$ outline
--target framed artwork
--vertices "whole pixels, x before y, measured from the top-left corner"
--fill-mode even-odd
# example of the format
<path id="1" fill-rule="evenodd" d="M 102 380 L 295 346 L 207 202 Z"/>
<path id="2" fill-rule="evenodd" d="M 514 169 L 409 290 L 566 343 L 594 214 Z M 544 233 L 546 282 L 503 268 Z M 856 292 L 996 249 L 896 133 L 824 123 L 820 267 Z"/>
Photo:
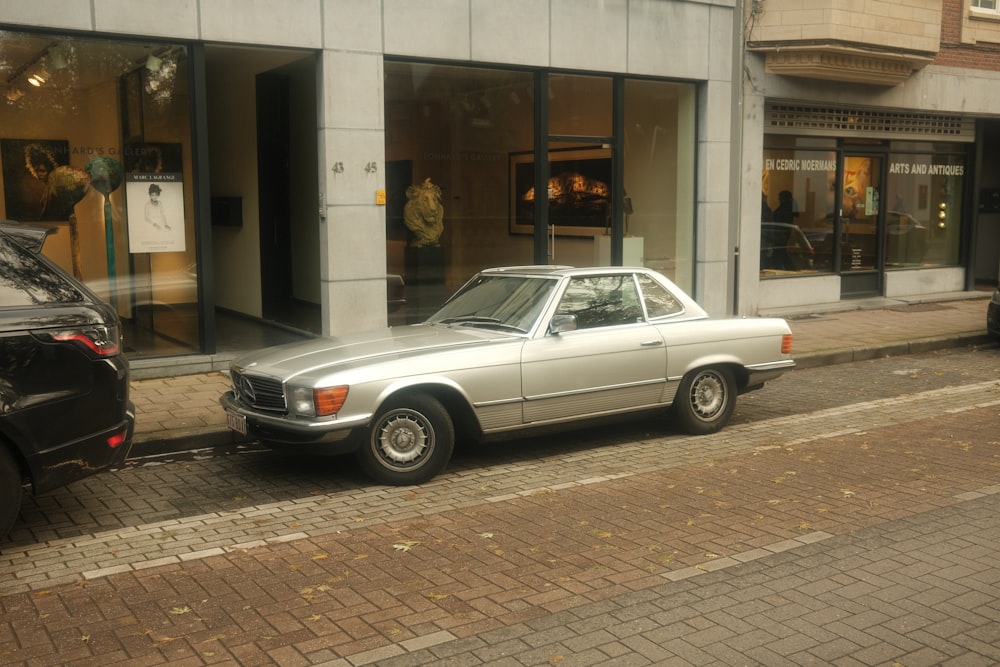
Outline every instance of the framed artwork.
<path id="1" fill-rule="evenodd" d="M 68 140 L 18 139 L 1 139 L 0 144 L 0 154 L 5 196 L 5 219 L 24 222 L 39 221 L 67 221 L 73 212 L 73 202 L 57 196 L 50 187 L 49 177 L 58 167 L 69 165 L 70 152 Z"/>
<path id="2" fill-rule="evenodd" d="M 592 146 L 549 151 L 550 177 L 548 182 L 549 222 L 557 235 L 581 236 L 594 236 L 604 234 L 610 223 L 612 195 L 612 161 L 610 148 Z M 534 154 L 528 151 L 510 154 L 510 233 L 534 234 Z"/>

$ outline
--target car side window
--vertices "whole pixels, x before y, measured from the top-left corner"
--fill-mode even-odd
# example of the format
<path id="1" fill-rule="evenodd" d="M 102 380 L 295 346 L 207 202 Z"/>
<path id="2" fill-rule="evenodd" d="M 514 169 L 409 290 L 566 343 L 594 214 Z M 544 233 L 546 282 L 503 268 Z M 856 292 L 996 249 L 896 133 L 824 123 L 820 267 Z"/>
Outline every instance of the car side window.
<path id="1" fill-rule="evenodd" d="M 633 278 L 631 274 L 572 278 L 560 302 L 558 313 L 575 315 L 577 320 L 577 329 L 586 329 L 613 326 L 634 323 L 643 321 L 643 313 Z"/>
<path id="2" fill-rule="evenodd" d="M 662 285 L 648 276 L 639 274 L 638 279 L 649 318 L 654 318 L 672 315 L 682 312 L 683 307 L 679 300 L 675 298 L 673 294 Z"/>

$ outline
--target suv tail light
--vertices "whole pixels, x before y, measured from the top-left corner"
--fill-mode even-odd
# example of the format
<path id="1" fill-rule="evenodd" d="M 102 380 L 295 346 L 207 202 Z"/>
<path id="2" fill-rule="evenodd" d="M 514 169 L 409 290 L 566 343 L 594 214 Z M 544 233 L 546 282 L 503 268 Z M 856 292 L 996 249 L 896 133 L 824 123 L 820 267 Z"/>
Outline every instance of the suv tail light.
<path id="1" fill-rule="evenodd" d="M 39 333 L 40 337 L 62 342 L 68 342 L 84 348 L 98 357 L 109 357 L 117 355 L 120 350 L 120 335 L 117 326 L 100 325 L 83 327 L 68 330 Z"/>

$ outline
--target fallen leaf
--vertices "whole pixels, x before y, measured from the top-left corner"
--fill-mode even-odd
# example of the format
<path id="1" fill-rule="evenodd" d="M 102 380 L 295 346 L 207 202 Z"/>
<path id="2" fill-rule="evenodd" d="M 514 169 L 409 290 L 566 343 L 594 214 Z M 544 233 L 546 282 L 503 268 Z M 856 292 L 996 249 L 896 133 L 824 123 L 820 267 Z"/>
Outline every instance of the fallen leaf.
<path id="1" fill-rule="evenodd" d="M 175 607 L 171 609 L 170 613 L 174 615 L 180 615 L 189 613 L 193 610 L 189 607 L 185 606 L 183 607 Z"/>
<path id="2" fill-rule="evenodd" d="M 490 532 L 487 532 L 479 534 L 479 538 L 480 537 L 484 539 L 490 539 L 494 537 L 494 534 Z"/>
<path id="3" fill-rule="evenodd" d="M 421 543 L 418 541 L 403 541 L 405 542 L 397 543 L 392 545 L 395 550 L 404 552 L 408 552 L 415 546 L 419 545 Z"/>
<path id="4" fill-rule="evenodd" d="M 325 553 L 320 553 L 313 556 L 312 556 L 311 560 L 321 560 L 328 559 L 329 555 Z"/>
<path id="5" fill-rule="evenodd" d="M 425 593 L 425 597 L 432 600 L 439 600 L 444 599 L 450 596 L 447 594 Z"/>

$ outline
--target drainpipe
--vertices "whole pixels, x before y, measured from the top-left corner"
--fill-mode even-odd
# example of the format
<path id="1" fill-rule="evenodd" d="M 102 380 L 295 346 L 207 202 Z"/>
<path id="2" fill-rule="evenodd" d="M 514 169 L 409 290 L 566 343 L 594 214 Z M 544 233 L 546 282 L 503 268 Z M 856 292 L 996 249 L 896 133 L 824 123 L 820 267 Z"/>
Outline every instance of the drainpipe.
<path id="1" fill-rule="evenodd" d="M 735 172 L 731 172 L 729 212 L 730 221 L 729 238 L 732 243 L 732 260 L 729 267 L 729 274 L 732 281 L 732 315 L 738 315 L 740 308 L 740 256 L 742 205 L 743 130 L 744 115 L 743 77 L 745 62 L 745 48 L 743 31 L 744 19 L 744 0 L 735 0 L 732 37 L 733 59 L 732 84 L 732 96 L 736 103 L 734 112 L 731 119 L 731 142 L 730 146 L 731 164 L 735 166 Z"/>

